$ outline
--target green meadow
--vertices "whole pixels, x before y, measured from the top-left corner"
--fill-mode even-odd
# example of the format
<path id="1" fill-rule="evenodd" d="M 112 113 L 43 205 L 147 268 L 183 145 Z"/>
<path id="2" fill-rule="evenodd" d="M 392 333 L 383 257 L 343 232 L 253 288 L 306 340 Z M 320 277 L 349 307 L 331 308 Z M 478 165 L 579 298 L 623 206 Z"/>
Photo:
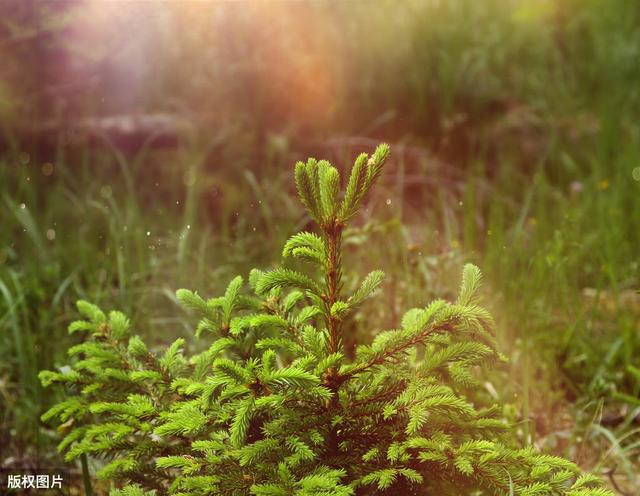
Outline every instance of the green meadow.
<path id="1" fill-rule="evenodd" d="M 282 243 L 311 223 L 296 197 L 292 174 L 295 162 L 311 156 L 327 159 L 341 171 L 348 171 L 357 153 L 372 153 L 379 141 L 391 144 L 391 155 L 377 188 L 344 236 L 344 286 L 352 288 L 358 275 L 380 267 L 388 274 L 379 297 L 359 310 L 380 325 L 374 330 L 356 318 L 349 325 L 346 349 L 380 329 L 392 328 L 407 308 L 423 306 L 435 298 L 455 299 L 463 265 L 471 261 L 483 271 L 483 301 L 495 318 L 498 347 L 509 360 L 479 377 L 487 393 L 505 406 L 500 415 L 514 426 L 512 443 L 568 458 L 600 477 L 615 494 L 632 496 L 640 491 L 640 5 L 633 0 L 461 0 L 378 2 L 246 2 L 126 3 L 118 8 L 97 2 L 4 2 L 0 25 L 0 468 L 60 466 L 57 432 L 39 418 L 64 392 L 40 386 L 38 371 L 65 366 L 68 348 L 83 338 L 66 333 L 80 299 L 125 312 L 149 345 L 160 349 L 182 336 L 192 352 L 204 346 L 191 336 L 195 318 L 176 304 L 175 290 L 186 287 L 207 295 L 220 295 L 234 275 L 279 264 Z M 98 466 L 89 458 L 89 473 Z"/>

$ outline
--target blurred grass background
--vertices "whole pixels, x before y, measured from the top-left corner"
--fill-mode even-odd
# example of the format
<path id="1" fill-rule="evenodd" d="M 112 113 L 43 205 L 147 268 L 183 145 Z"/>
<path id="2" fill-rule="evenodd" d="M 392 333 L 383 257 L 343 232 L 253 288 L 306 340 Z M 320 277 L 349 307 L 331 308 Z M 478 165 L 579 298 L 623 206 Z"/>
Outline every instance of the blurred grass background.
<path id="1" fill-rule="evenodd" d="M 498 322 L 500 345 L 511 361 L 485 379 L 488 390 L 507 404 L 504 414 L 517 425 L 517 441 L 567 456 L 606 477 L 619 494 L 637 494 L 640 441 L 640 4 L 634 0 L 429 0 L 338 2 L 128 2 L 15 0 L 0 5 L 0 467 L 55 462 L 53 436 L 37 419 L 53 398 L 38 385 L 37 370 L 62 366 L 70 342 L 65 331 L 79 297 L 128 312 L 139 331 L 159 347 L 179 335 L 190 336 L 191 322 L 173 303 L 173 290 L 186 286 L 214 296 L 234 274 L 278 262 L 281 242 L 308 222 L 293 195 L 292 163 L 311 154 L 346 168 L 356 155 L 385 140 L 392 145 L 393 158 L 380 189 L 348 239 L 348 282 L 365 268 L 382 267 L 389 276 L 383 296 L 364 311 L 389 327 L 403 310 L 453 293 L 463 261 L 474 261 L 483 269 L 487 283 L 485 297 Z M 353 334 L 363 340 L 375 330 L 354 322 Z"/>

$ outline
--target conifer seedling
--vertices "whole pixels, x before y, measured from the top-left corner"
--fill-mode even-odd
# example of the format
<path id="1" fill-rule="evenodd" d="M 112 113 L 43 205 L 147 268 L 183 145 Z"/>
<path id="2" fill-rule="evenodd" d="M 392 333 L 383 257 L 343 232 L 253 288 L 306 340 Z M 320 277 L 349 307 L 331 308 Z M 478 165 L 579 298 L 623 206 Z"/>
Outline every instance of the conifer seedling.
<path id="1" fill-rule="evenodd" d="M 69 350 L 72 365 L 60 372 L 42 371 L 42 384 L 62 383 L 68 397 L 43 415 L 43 421 L 56 421 L 63 436 L 58 448 L 69 462 L 84 454 L 102 465 L 96 476 L 111 482 L 111 496 L 243 496 L 452 495 L 609 496 L 595 476 L 581 473 L 576 465 L 562 458 L 537 453 L 532 447 L 517 449 L 508 442 L 509 427 L 502 418 L 500 405 L 485 405 L 475 400 L 482 391 L 472 369 L 488 367 L 499 357 L 493 337 L 493 318 L 479 303 L 480 270 L 471 264 L 464 267 L 459 295 L 455 302 L 438 300 L 423 308 L 409 309 L 395 329 L 377 333 L 372 342 L 358 344 L 354 358 L 347 358 L 343 345 L 345 322 L 381 285 L 385 274 L 378 270 L 369 273 L 351 295 L 344 291 L 341 272 L 343 231 L 357 213 L 382 172 L 390 150 L 384 143 L 371 155 L 359 155 L 344 185 L 339 170 L 325 160 L 295 164 L 295 183 L 302 202 L 318 231 L 296 233 L 285 244 L 282 257 L 308 262 L 305 273 L 284 267 L 268 271 L 253 270 L 248 277 L 250 292 L 240 276 L 231 281 L 223 296 L 208 299 L 183 288 L 176 293 L 180 302 L 202 316 L 194 333 L 211 344 L 206 351 L 187 358 L 181 338 L 159 353 L 152 352 L 131 330 L 128 318 L 116 310 L 106 314 L 96 306 L 81 300 L 77 306 L 84 319 L 72 323 L 68 331 L 86 333 L 87 339 Z"/>

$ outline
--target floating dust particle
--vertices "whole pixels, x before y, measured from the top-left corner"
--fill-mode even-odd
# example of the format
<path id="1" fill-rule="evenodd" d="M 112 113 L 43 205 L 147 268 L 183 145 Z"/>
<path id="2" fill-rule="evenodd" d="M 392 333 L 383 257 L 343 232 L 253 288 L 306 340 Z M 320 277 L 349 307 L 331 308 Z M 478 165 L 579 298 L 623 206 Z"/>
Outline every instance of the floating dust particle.
<path id="1" fill-rule="evenodd" d="M 54 166 L 51 162 L 47 162 L 42 165 L 41 170 L 41 171 L 44 176 L 50 176 L 53 174 L 54 170 Z"/>
<path id="2" fill-rule="evenodd" d="M 110 198 L 112 195 L 112 188 L 108 185 L 106 185 L 101 187 L 100 192 L 101 196 L 106 199 Z"/>
<path id="3" fill-rule="evenodd" d="M 190 170 L 186 172 L 185 173 L 183 177 L 183 182 L 185 186 L 190 187 L 194 186 L 196 180 L 196 176 L 195 171 L 191 170 Z"/>

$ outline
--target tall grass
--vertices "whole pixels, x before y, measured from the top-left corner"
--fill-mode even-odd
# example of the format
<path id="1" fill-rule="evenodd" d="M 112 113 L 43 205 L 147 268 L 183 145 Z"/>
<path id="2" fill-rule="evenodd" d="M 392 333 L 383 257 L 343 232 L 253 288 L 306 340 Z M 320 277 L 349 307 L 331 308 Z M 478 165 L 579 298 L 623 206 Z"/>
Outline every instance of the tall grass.
<path id="1" fill-rule="evenodd" d="M 276 216 L 269 205 L 275 205 L 271 194 L 257 177 L 249 175 L 236 194 L 221 204 L 222 214 L 198 211 L 208 193 L 197 178 L 199 171 L 198 157 L 186 149 L 180 151 L 180 160 L 194 164 L 186 181 L 180 168 L 166 167 L 164 176 L 150 184 L 144 171 L 145 159 L 141 154 L 133 161 L 112 151 L 87 151 L 83 160 L 66 162 L 62 155 L 53 167 L 40 163 L 23 154 L 5 157 L 0 167 L 3 207 L 0 211 L 0 257 L 0 321 L 3 330 L 0 345 L 1 409 L 2 445 L 18 456 L 26 446 L 31 448 L 30 457 L 49 443 L 39 426 L 39 414 L 50 400 L 38 383 L 37 372 L 44 367 L 55 367 L 64 364 L 66 351 L 71 342 L 64 329 L 75 314 L 75 299 L 84 298 L 130 313 L 138 331 L 161 343 L 172 336 L 188 332 L 188 322 L 171 302 L 175 288 L 188 285 L 211 291 L 266 252 L 256 248 L 279 243 L 287 233 L 282 211 Z M 238 204 L 237 193 L 253 206 L 264 205 L 261 216 L 247 217 L 229 209 L 228 204 Z M 262 223 L 281 223 L 282 230 L 272 231 L 272 239 L 255 242 L 257 232 L 263 231 Z M 220 233 L 213 235 L 207 218 L 226 226 Z M 228 257 L 231 245 L 244 257 Z M 161 183 L 172 187 L 161 191 Z"/>

